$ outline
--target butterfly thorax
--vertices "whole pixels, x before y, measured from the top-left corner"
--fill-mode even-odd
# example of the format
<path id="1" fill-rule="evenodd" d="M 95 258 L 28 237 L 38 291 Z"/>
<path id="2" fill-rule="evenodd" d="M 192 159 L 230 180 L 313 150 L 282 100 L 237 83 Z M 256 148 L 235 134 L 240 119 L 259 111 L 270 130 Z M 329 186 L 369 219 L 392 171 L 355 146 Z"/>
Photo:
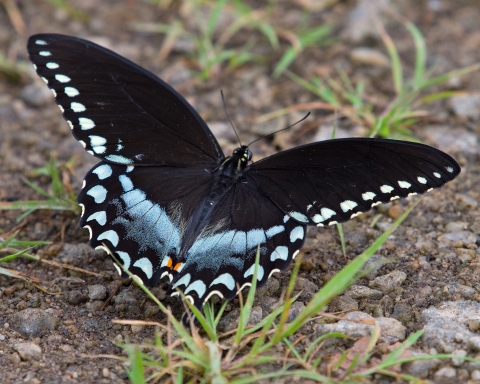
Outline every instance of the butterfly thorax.
<path id="1" fill-rule="evenodd" d="M 245 169 L 252 157 L 252 153 L 247 146 L 242 146 L 234 150 L 231 156 L 224 159 L 219 166 L 213 173 L 214 179 L 210 193 L 195 211 L 185 233 L 184 239 L 179 256 L 180 260 L 193 243 L 207 231 L 213 231 L 215 232 L 221 228 L 212 228 L 211 219 L 215 212 L 216 206 L 221 203 L 224 197 L 233 186 L 240 180 Z"/>

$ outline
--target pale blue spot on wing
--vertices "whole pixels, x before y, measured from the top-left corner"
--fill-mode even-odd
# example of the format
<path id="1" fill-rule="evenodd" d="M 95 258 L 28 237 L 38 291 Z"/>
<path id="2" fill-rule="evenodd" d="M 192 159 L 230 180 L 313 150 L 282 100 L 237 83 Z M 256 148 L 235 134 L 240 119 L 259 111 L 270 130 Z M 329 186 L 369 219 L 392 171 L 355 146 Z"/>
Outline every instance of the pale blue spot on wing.
<path id="1" fill-rule="evenodd" d="M 131 259 L 128 253 L 123 251 L 116 251 L 116 254 L 119 256 L 123 263 L 124 268 L 128 270 L 130 267 Z"/>
<path id="2" fill-rule="evenodd" d="M 119 178 L 119 180 L 122 186 L 124 192 L 127 192 L 133 189 L 133 184 L 131 180 L 128 176 L 124 175 L 120 175 Z"/>
<path id="3" fill-rule="evenodd" d="M 92 187 L 87 193 L 87 195 L 93 196 L 95 203 L 99 204 L 104 202 L 106 198 L 107 191 L 103 186 L 99 185 Z"/>
<path id="4" fill-rule="evenodd" d="M 148 258 L 144 257 L 135 262 L 133 265 L 134 266 L 139 268 L 144 272 L 148 279 L 150 279 L 152 277 L 153 273 L 153 268 L 152 264 Z"/>
<path id="5" fill-rule="evenodd" d="M 266 231 L 265 231 L 267 238 L 270 238 L 282 232 L 284 232 L 285 228 L 284 226 L 280 225 L 276 226 L 274 226 L 269 229 Z"/>
<path id="6" fill-rule="evenodd" d="M 229 273 L 224 273 L 213 280 L 209 287 L 211 287 L 214 285 L 218 284 L 222 284 L 228 288 L 226 289 L 233 290 L 235 287 L 235 281 L 231 274 Z"/>
<path id="7" fill-rule="evenodd" d="M 109 240 L 115 248 L 117 246 L 119 241 L 119 237 L 117 233 L 116 232 L 112 230 L 108 230 L 99 235 L 97 238 L 98 241 L 103 240 Z"/>
<path id="8" fill-rule="evenodd" d="M 257 276 L 257 280 L 260 281 L 263 279 L 264 273 L 264 268 L 260 265 L 258 265 Z M 244 274 L 244 278 L 248 278 L 247 277 L 252 275 L 253 277 L 255 265 L 254 263 Z"/>
<path id="9" fill-rule="evenodd" d="M 188 283 L 189 285 L 191 279 L 191 275 L 190 274 L 186 274 L 175 283 L 172 288 L 174 289 L 182 285 L 188 286 Z"/>
<path id="10" fill-rule="evenodd" d="M 106 212 L 104 211 L 100 211 L 92 214 L 88 217 L 86 221 L 96 220 L 99 224 L 103 226 L 106 222 Z"/>
<path id="11" fill-rule="evenodd" d="M 287 260 L 288 256 L 288 247 L 284 246 L 278 246 L 272 253 L 270 257 L 270 260 L 273 262 L 278 259 L 285 260 Z"/>
<path id="12" fill-rule="evenodd" d="M 198 297 L 201 298 L 202 298 L 205 293 L 206 289 L 206 286 L 204 282 L 200 280 L 196 280 L 196 281 L 192 283 L 185 289 L 184 293 L 185 295 L 192 291 L 198 292 L 197 293 Z"/>
<path id="13" fill-rule="evenodd" d="M 133 162 L 134 161 L 123 156 L 117 155 L 109 155 L 105 157 L 105 159 L 116 163 L 123 164 L 132 164 Z"/>
<path id="14" fill-rule="evenodd" d="M 302 226 L 297 226 L 291 231 L 290 236 L 290 240 L 292 243 L 296 241 L 296 240 L 303 239 L 304 235 L 304 230 Z"/>
<path id="15" fill-rule="evenodd" d="M 106 164 L 104 164 L 99 166 L 92 171 L 92 173 L 96 174 L 100 180 L 102 180 L 109 177 L 112 173 L 112 169 L 110 165 Z"/>

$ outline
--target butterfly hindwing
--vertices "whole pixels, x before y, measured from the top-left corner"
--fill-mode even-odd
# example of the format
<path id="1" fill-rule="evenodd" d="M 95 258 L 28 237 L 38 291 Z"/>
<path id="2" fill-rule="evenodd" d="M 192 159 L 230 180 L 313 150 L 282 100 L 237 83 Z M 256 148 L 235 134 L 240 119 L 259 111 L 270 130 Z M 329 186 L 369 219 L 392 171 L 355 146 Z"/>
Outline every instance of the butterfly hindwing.
<path id="1" fill-rule="evenodd" d="M 30 58 L 34 64 L 38 75 L 42 77 L 54 94 L 55 99 L 72 130 L 75 137 L 92 155 L 112 163 L 128 165 L 154 165 L 187 166 L 193 163 L 215 163 L 224 157 L 223 153 L 216 140 L 204 121 L 180 94 L 156 76 L 128 60 L 107 49 L 88 41 L 73 37 L 53 34 L 41 34 L 30 37 L 27 45 Z"/>
<path id="2" fill-rule="evenodd" d="M 224 299 L 231 299 L 236 296 L 238 290 L 251 283 L 257 249 L 260 248 L 260 259 L 257 277 L 259 287 L 266 283 L 272 273 L 285 270 L 299 251 L 305 240 L 306 226 L 283 214 L 268 197 L 260 194 L 246 183 L 237 183 L 214 209 L 211 220 L 212 226 L 195 242 L 186 255 L 184 264 L 172 282 L 170 290 L 171 295 L 178 288 L 200 308 L 213 293 Z"/>
<path id="3" fill-rule="evenodd" d="M 369 210 L 376 205 L 411 195 L 420 194 L 433 188 L 437 188 L 454 179 L 460 172 L 460 167 L 450 156 L 434 148 L 421 144 L 393 140 L 371 139 L 339 139 L 315 143 L 287 150 L 259 161 L 246 168 L 245 178 L 263 194 L 268 194 L 278 207 L 298 221 L 307 224 L 320 226 L 343 222 Z"/>

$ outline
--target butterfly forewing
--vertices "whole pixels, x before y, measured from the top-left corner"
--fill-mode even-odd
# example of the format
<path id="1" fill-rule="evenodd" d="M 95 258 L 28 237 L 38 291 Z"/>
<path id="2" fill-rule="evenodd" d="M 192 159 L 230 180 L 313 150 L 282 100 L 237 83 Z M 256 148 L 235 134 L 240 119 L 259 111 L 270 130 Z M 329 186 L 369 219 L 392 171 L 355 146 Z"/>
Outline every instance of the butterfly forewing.
<path id="1" fill-rule="evenodd" d="M 213 180 L 211 173 L 202 168 L 143 167 L 123 166 L 102 162 L 89 171 L 85 178 L 85 184 L 77 199 L 83 210 L 79 225 L 90 230 L 90 244 L 95 248 L 100 247 L 113 254 L 123 263 L 124 267 L 140 277 L 149 286 L 154 286 L 165 270 L 169 274 L 176 273 L 173 269 L 181 246 L 183 233 L 195 208 L 202 203 L 212 186 Z"/>
<path id="2" fill-rule="evenodd" d="M 110 51 L 91 42 L 72 37 L 52 34 L 34 35 L 28 40 L 28 52 L 38 74 L 42 77 L 54 94 L 56 101 L 78 140 L 91 154 L 112 163 L 139 165 L 151 165 L 188 166 L 194 163 L 215 163 L 224 156 L 216 140 L 197 112 L 172 88 L 156 76 L 126 59 Z"/>
<path id="3" fill-rule="evenodd" d="M 362 212 L 366 212 L 376 205 L 411 195 L 424 193 L 432 188 L 437 188 L 454 179 L 460 172 L 460 167 L 450 156 L 434 148 L 420 144 L 399 141 L 375 139 L 341 139 L 315 143 L 279 153 L 251 165 L 245 173 L 247 180 L 263 194 L 267 194 L 278 207 L 301 223 L 319 226 L 347 221 Z"/>

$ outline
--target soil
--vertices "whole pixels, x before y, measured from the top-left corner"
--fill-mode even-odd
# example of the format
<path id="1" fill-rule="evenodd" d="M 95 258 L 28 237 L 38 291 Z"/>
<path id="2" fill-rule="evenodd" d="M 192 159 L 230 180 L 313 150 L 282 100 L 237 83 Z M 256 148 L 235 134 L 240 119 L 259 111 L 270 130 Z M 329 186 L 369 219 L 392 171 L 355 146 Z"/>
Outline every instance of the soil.
<path id="1" fill-rule="evenodd" d="M 27 382 L 32 383 L 119 383 L 128 381 L 121 361 L 99 355 L 125 355 L 116 344 L 124 342 L 148 343 L 153 341 L 153 328 L 113 324 L 112 319 L 144 319 L 165 322 L 165 318 L 136 286 L 121 282 L 107 255 L 93 252 L 88 246 L 88 232 L 77 227 L 78 213 L 42 210 L 33 213 L 18 224 L 19 211 L 0 211 L 0 237 L 18 228 L 17 239 L 54 241 L 49 247 L 36 247 L 31 252 L 51 262 L 63 263 L 89 271 L 85 272 L 19 259 L 1 265 L 22 273 L 38 283 L 34 284 L 0 274 L 0 382 L 5 383 Z M 241 32 L 231 45 L 254 41 L 254 52 L 262 55 L 267 65 L 250 63 L 234 69 L 218 66 L 207 81 L 200 81 L 190 74 L 196 62 L 186 56 L 189 44 L 177 44 L 165 59 L 158 54 L 164 40 L 161 34 L 136 31 L 132 23 L 171 22 L 179 17 L 177 6 L 166 9 L 145 1 L 70 1 L 67 8 L 54 8 L 50 2 L 37 1 L 16 2 L 26 28 L 23 36 L 15 14 L 0 10 L 0 54 L 27 67 L 26 38 L 33 33 L 56 32 L 91 39 L 116 51 L 155 73 L 181 92 L 207 121 L 228 154 L 238 144 L 226 121 L 219 90 L 224 90 L 228 110 L 238 128 L 242 142 L 250 142 L 262 135 L 283 127 L 303 117 L 303 110 L 258 124 L 264 114 L 294 105 L 318 101 L 316 97 L 284 76 L 274 80 L 270 75 L 283 50 L 273 50 L 262 36 L 251 31 Z M 405 281 L 388 294 L 375 298 L 350 301 L 339 298 L 330 305 L 330 312 L 361 311 L 377 316 L 395 317 L 410 333 L 423 328 L 422 310 L 449 301 L 480 301 L 480 243 L 476 240 L 444 244 L 440 236 L 453 224 L 480 236 L 480 212 L 478 207 L 480 179 L 478 148 L 451 147 L 423 126 L 442 126 L 462 137 L 479 137 L 480 117 L 453 114 L 447 100 L 428 104 L 429 114 L 413 126 L 414 135 L 425 142 L 449 151 L 462 165 L 462 174 L 454 182 L 425 196 L 410 216 L 378 252 L 377 259 L 387 259 L 384 265 L 356 283 L 367 287 L 371 279 L 397 271 L 406 273 Z M 7 76 L 0 70 L 0 201 L 37 200 L 42 198 L 23 181 L 27 178 L 43 188 L 51 188 L 48 177 L 32 175 L 33 171 L 46 165 L 52 157 L 62 164 L 73 158 L 73 167 L 62 171 L 63 182 L 75 192 L 79 191 L 84 174 L 97 162 L 71 135 L 46 87 L 38 83 L 33 70 L 18 77 Z M 426 38 L 429 65 L 435 64 L 435 73 L 441 73 L 480 62 L 480 9 L 476 0 L 450 0 L 422 2 L 411 1 L 395 2 L 395 9 L 419 28 Z M 313 24 L 331 23 L 337 40 L 326 46 L 308 48 L 292 65 L 291 70 L 302 78 L 337 76 L 336 68 L 341 67 L 351 79 L 365 81 L 367 94 L 382 102 L 393 95 L 390 69 L 379 66 L 353 63 L 350 54 L 354 48 L 366 45 L 386 54 L 385 48 L 377 38 L 356 44 L 342 37 L 348 27 L 348 16 L 357 3 L 353 1 L 340 1 L 322 10 L 309 12 Z M 407 200 L 381 206 L 344 225 L 348 253 L 343 256 L 336 228 L 310 228 L 303 255 L 301 278 L 303 293 L 298 300 L 306 304 L 317 289 L 370 244 L 409 205 Z M 319 127 L 331 127 L 333 116 L 329 111 L 315 109 L 307 122 L 254 145 L 255 159 L 314 140 Z M 393 38 L 406 65 L 406 76 L 411 75 L 414 48 L 411 37 L 399 23 L 388 19 L 387 31 Z M 265 314 L 288 284 L 290 271 L 275 275 L 255 303 Z M 302 19 L 301 2 L 281 1 L 275 8 L 275 23 L 286 28 Z M 30 308 L 51 315 L 32 332 L 19 330 L 16 322 Z M 474 94 L 480 88 L 480 76 L 475 73 L 451 81 L 446 88 Z M 472 368 L 456 366 L 457 383 L 473 380 Z M 155 290 L 155 294 L 177 310 L 182 305 L 176 300 L 165 298 L 166 285 L 162 283 Z M 349 119 L 339 119 L 339 126 L 346 132 L 358 132 L 359 127 Z M 313 339 L 314 321 L 300 331 L 309 340 Z M 429 373 L 431 380 L 442 367 L 448 367 L 451 361 L 444 361 Z M 239 300 L 229 303 L 227 311 L 234 314 Z M 21 353 L 21 343 L 27 343 L 30 353 Z M 429 351 L 429 346 L 420 342 L 416 348 Z M 380 383 L 383 377 L 371 379 Z M 472 289 L 454 289 L 458 286 Z"/>

